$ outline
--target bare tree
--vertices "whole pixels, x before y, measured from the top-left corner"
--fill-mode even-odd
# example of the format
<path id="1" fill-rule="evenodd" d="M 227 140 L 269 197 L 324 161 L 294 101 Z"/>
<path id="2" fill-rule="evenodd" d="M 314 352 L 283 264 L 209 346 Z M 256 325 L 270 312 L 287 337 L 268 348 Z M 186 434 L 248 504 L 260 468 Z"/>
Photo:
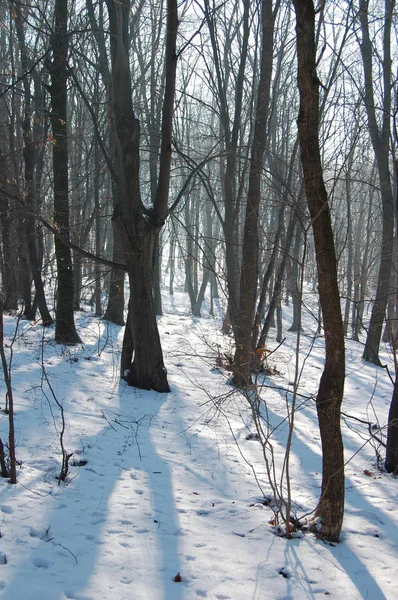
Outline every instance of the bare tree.
<path id="1" fill-rule="evenodd" d="M 55 337 L 56 342 L 67 344 L 77 344 L 80 340 L 75 327 L 73 307 L 74 303 L 74 290 L 71 252 L 70 247 L 62 240 L 69 240 L 69 201 L 68 160 L 67 117 L 67 91 L 68 69 L 67 65 L 68 51 L 68 5 L 67 0 L 55 0 L 54 10 L 55 18 L 54 30 L 51 39 L 52 59 L 47 62 L 47 67 L 52 81 L 49 87 L 51 98 L 51 120 L 53 136 L 54 220 L 55 227 L 61 236 L 55 236 L 55 248 L 58 276 Z"/>
<path id="2" fill-rule="evenodd" d="M 261 195 L 261 179 L 264 155 L 266 145 L 273 59 L 273 46 L 275 17 L 279 8 L 279 1 L 273 10 L 272 0 L 263 0 L 261 6 L 262 49 L 260 57 L 260 79 L 257 93 L 253 139 L 251 148 L 250 167 L 244 228 L 238 309 L 234 324 L 234 330 L 236 346 L 234 360 L 233 383 L 241 387 L 249 385 L 251 381 L 252 334 L 257 296 L 258 266 L 259 238 L 259 211 Z"/>
<path id="3" fill-rule="evenodd" d="M 36 122 L 32 127 L 32 123 L 31 78 L 28 74 L 23 80 L 24 100 L 24 113 L 22 126 L 23 130 L 25 174 L 24 187 L 24 201 L 30 213 L 24 214 L 22 218 L 30 263 L 30 267 L 36 290 L 34 307 L 37 303 L 44 327 L 54 324 L 48 309 L 45 295 L 38 249 L 37 231 L 34 224 L 37 211 L 35 180 L 35 172 L 38 152 L 40 148 L 40 134 L 37 130 L 37 123 L 41 118 L 36 114 Z M 22 72 L 29 73 L 31 63 L 25 38 L 24 24 L 20 10 L 15 10 L 15 23 L 20 51 Z M 35 319 L 36 307 L 31 312 L 30 319 Z"/>
<path id="4" fill-rule="evenodd" d="M 129 41 L 128 30 L 130 1 L 107 0 L 110 24 L 111 42 L 113 108 L 117 138 L 116 144 L 118 195 L 113 218 L 123 245 L 125 260 L 127 264 L 130 287 L 128 314 L 123 343 L 121 363 L 121 376 L 126 378 L 129 384 L 145 389 L 153 389 L 160 392 L 170 391 L 165 369 L 152 296 L 153 268 L 154 251 L 160 230 L 167 218 L 171 157 L 172 120 L 174 101 L 177 57 L 176 44 L 178 21 L 176 0 L 167 0 L 167 13 L 164 96 L 162 114 L 161 142 L 158 183 L 152 207 L 145 206 L 141 198 L 140 179 L 140 153 L 139 149 L 140 123 L 133 110 L 131 77 L 129 59 Z"/>
<path id="5" fill-rule="evenodd" d="M 86 4 L 89 22 L 95 41 L 97 49 L 97 67 L 100 73 L 105 88 L 107 111 L 110 124 L 108 135 L 109 139 L 109 157 L 107 154 L 107 161 L 114 166 L 116 151 L 116 135 L 113 111 L 112 86 L 112 80 L 111 71 L 108 59 L 104 28 L 104 13 L 103 2 L 99 2 L 98 7 L 98 21 L 97 21 L 92 0 L 86 0 Z M 108 320 L 119 325 L 124 325 L 124 293 L 125 271 L 117 267 L 113 267 L 111 272 L 109 286 L 109 294 L 107 306 L 104 317 Z M 114 222 L 112 222 L 113 236 L 113 259 L 116 264 L 122 262 L 123 251 L 121 245 L 121 239 L 117 232 L 116 227 Z M 117 182 L 113 176 L 114 170 L 112 167 L 111 172 L 112 179 L 111 188 L 114 207 L 117 202 Z"/>
<path id="6" fill-rule="evenodd" d="M 379 349 L 385 315 L 390 289 L 390 282 L 392 263 L 394 224 L 394 209 L 390 170 L 389 166 L 390 154 L 391 116 L 391 35 L 392 17 L 395 4 L 395 0 L 385 0 L 383 37 L 382 84 L 383 93 L 380 125 L 376 112 L 377 108 L 374 90 L 372 48 L 369 29 L 369 0 L 360 0 L 359 17 L 361 26 L 362 40 L 360 45 L 364 72 L 365 84 L 364 98 L 367 114 L 369 131 L 377 165 L 382 203 L 382 217 L 383 227 L 379 273 L 375 299 L 372 310 L 363 358 L 380 366 Z"/>
<path id="7" fill-rule="evenodd" d="M 340 422 L 340 412 L 344 389 L 345 365 L 344 335 L 337 275 L 337 264 L 328 197 L 323 178 L 318 134 L 319 122 L 319 91 L 320 83 L 316 74 L 315 12 L 313 0 L 294 0 L 297 24 L 298 81 L 300 96 L 300 109 L 298 122 L 301 156 L 306 196 L 312 222 L 318 274 L 319 296 L 325 333 L 326 359 L 316 400 L 322 447 L 322 492 L 315 514 L 322 519 L 322 534 L 327 540 L 335 541 L 339 539 L 344 513 L 344 456 Z"/>

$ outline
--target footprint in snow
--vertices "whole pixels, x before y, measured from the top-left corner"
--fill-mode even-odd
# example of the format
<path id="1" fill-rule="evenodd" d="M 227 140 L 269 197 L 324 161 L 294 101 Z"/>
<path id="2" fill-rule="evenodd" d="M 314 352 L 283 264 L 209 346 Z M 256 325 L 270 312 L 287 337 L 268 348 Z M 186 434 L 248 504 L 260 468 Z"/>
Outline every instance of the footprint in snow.
<path id="1" fill-rule="evenodd" d="M 51 563 L 47 560 L 39 557 L 34 557 L 32 560 L 33 564 L 38 568 L 42 568 L 46 569 L 49 568 Z"/>
<path id="2" fill-rule="evenodd" d="M 11 506 L 7 505 L 2 505 L 1 504 L 0 509 L 4 514 L 11 514 L 15 511 L 14 510 Z"/>
<path id="3" fill-rule="evenodd" d="M 107 529 L 107 533 L 111 535 L 114 534 L 119 534 L 123 533 L 123 530 L 115 528 L 116 529 L 109 528 L 111 529 Z"/>
<path id="4" fill-rule="evenodd" d="M 41 537 L 40 531 L 36 529 L 32 527 L 31 526 L 29 533 L 30 537 L 34 538 L 39 537 Z"/>
<path id="5" fill-rule="evenodd" d="M 125 507 L 130 508 L 136 508 L 138 506 L 136 502 L 124 502 L 121 504 Z"/>
<path id="6" fill-rule="evenodd" d="M 102 517 L 102 518 L 93 519 L 93 520 L 89 522 L 90 525 L 95 526 L 101 523 L 105 522 L 105 518 Z"/>
<path id="7" fill-rule="evenodd" d="M 135 532 L 139 534 L 143 534 L 148 533 L 148 530 L 144 528 L 137 528 L 136 527 Z"/>

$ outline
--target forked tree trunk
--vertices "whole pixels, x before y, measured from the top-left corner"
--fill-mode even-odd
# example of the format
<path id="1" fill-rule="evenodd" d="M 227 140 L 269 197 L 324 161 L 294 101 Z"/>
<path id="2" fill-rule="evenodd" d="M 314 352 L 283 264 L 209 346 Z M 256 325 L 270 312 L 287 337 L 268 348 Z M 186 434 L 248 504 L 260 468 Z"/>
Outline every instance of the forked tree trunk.
<path id="1" fill-rule="evenodd" d="M 162 116 L 161 145 L 158 184 L 152 208 L 146 208 L 141 201 L 139 159 L 140 124 L 133 111 L 130 67 L 129 62 L 129 0 L 107 0 L 111 36 L 112 78 L 113 105 L 116 139 L 117 176 L 118 180 L 117 199 L 113 219 L 123 247 L 124 258 L 128 268 L 130 291 L 128 314 L 122 350 L 121 375 L 129 384 L 145 389 L 153 389 L 159 392 L 168 392 L 169 388 L 157 326 L 152 293 L 154 252 L 160 230 L 167 216 L 167 206 L 170 178 L 172 127 L 176 70 L 177 0 L 167 0 L 167 13 L 165 67 L 166 75 Z"/>
<path id="2" fill-rule="evenodd" d="M 169 392 L 166 370 L 164 364 L 156 318 L 152 290 L 152 276 L 153 252 L 157 234 L 156 230 L 144 221 L 140 225 L 144 231 L 139 236 L 140 250 L 134 253 L 128 266 L 129 285 L 131 290 L 128 309 L 128 315 L 123 344 L 121 370 L 121 375 L 130 385 L 143 389 L 153 389 L 159 392 Z"/>
<path id="3" fill-rule="evenodd" d="M 335 249 L 327 192 L 324 184 L 318 137 L 319 117 L 319 81 L 316 74 L 315 15 L 313 0 L 293 0 L 296 12 L 297 25 L 298 81 L 300 96 L 300 109 L 298 121 L 302 164 L 307 201 L 312 221 L 318 275 L 319 295 L 325 333 L 325 364 L 316 400 L 322 447 L 322 492 L 315 514 L 322 519 L 322 534 L 325 539 L 336 542 L 339 538 L 344 514 L 344 456 L 340 422 L 340 410 L 343 397 L 345 374 L 345 357 L 343 327 L 339 295 Z"/>

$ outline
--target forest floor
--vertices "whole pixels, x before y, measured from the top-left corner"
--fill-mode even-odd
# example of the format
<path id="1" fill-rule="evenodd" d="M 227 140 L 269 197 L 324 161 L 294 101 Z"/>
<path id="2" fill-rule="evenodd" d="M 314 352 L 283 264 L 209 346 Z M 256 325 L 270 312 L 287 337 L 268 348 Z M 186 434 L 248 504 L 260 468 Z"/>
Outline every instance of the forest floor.
<path id="1" fill-rule="evenodd" d="M 224 353 L 226 341 L 221 337 L 219 320 L 208 317 L 194 318 L 180 307 L 182 295 L 165 301 L 165 315 L 158 319 L 172 393 L 161 394 L 134 389 L 119 380 L 119 356 L 123 330 L 98 319 L 89 312 L 77 313 L 77 325 L 83 344 L 76 347 L 55 346 L 52 331 L 5 315 L 5 344 L 12 349 L 12 386 L 14 394 L 18 468 L 17 486 L 0 479 L 0 600 L 249 600 L 316 599 L 323 597 L 378 600 L 395 598 L 398 572 L 398 542 L 397 479 L 377 469 L 376 446 L 366 425 L 353 417 L 385 427 L 392 390 L 387 371 L 362 362 L 362 346 L 347 339 L 347 374 L 343 423 L 346 458 L 346 512 L 340 544 L 329 545 L 308 531 L 289 541 L 275 533 L 273 508 L 263 503 L 271 491 L 247 400 L 228 385 L 229 371 L 218 366 L 217 352 Z M 323 339 L 313 336 L 316 327 L 308 301 L 300 347 L 301 376 L 290 462 L 291 486 L 294 514 L 299 517 L 315 509 L 320 491 L 321 453 L 314 398 L 323 363 Z M 297 335 L 286 332 L 286 340 L 268 359 L 277 372 L 258 381 L 260 396 L 265 402 L 279 481 L 287 436 L 286 401 L 291 404 Z M 64 484 L 56 480 L 62 464 L 59 437 L 61 429 L 60 412 L 56 400 L 63 405 L 65 421 L 64 446 L 70 457 L 70 472 Z M 0 438 L 7 439 L 7 415 L 0 411 Z M 4 409 L 5 387 L 0 381 L 0 405 Z M 393 364 L 387 347 L 382 359 Z M 278 344 L 268 341 L 270 350 Z"/>

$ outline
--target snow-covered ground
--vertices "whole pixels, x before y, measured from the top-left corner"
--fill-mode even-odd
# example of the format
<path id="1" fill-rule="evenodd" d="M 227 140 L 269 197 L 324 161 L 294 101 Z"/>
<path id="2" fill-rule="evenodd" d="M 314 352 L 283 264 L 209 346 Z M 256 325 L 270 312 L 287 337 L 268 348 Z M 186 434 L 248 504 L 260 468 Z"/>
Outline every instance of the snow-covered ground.
<path id="1" fill-rule="evenodd" d="M 12 384 L 15 397 L 18 485 L 0 479 L 0 598 L 6 600 L 203 600 L 265 600 L 312 599 L 323 597 L 378 600 L 396 598 L 398 547 L 397 479 L 376 469 L 374 445 L 369 442 L 368 428 L 351 416 L 385 425 L 393 386 L 386 371 L 365 364 L 361 359 L 362 346 L 347 340 L 347 372 L 344 433 L 346 452 L 346 512 L 341 544 L 329 545 L 308 532 L 298 539 L 287 540 L 274 534 L 272 508 L 262 502 L 270 490 L 247 402 L 227 385 L 228 372 L 216 368 L 215 347 L 225 344 L 219 332 L 219 322 L 211 318 L 194 319 L 185 311 L 175 312 L 169 299 L 159 325 L 172 392 L 166 395 L 129 388 L 117 375 L 123 329 L 110 325 L 82 312 L 76 319 L 83 344 L 72 349 L 54 345 L 51 330 L 43 334 L 42 328 L 20 321 L 13 346 Z M 291 482 L 295 513 L 299 516 L 314 510 L 319 494 L 321 462 L 319 437 L 313 397 L 322 368 L 323 340 L 310 336 L 313 325 L 306 316 L 306 330 L 301 341 L 302 372 L 291 460 Z M 271 439 L 278 465 L 283 458 L 283 448 L 287 433 L 286 402 L 294 375 L 296 335 L 287 333 L 287 340 L 269 359 L 279 372 L 266 379 L 260 393 L 267 404 L 269 423 L 277 429 Z M 72 452 L 70 473 L 65 484 L 55 479 L 60 469 L 60 413 L 43 374 L 43 366 L 54 393 L 64 408 L 66 427 L 64 438 L 66 451 Z M 17 321 L 14 316 L 5 316 L 6 345 L 11 345 Z M 0 435 L 4 442 L 7 436 L 7 415 L 0 411 Z M 0 403 L 4 409 L 5 389 L 2 381 Z M 391 364 L 387 349 L 384 358 Z"/>

